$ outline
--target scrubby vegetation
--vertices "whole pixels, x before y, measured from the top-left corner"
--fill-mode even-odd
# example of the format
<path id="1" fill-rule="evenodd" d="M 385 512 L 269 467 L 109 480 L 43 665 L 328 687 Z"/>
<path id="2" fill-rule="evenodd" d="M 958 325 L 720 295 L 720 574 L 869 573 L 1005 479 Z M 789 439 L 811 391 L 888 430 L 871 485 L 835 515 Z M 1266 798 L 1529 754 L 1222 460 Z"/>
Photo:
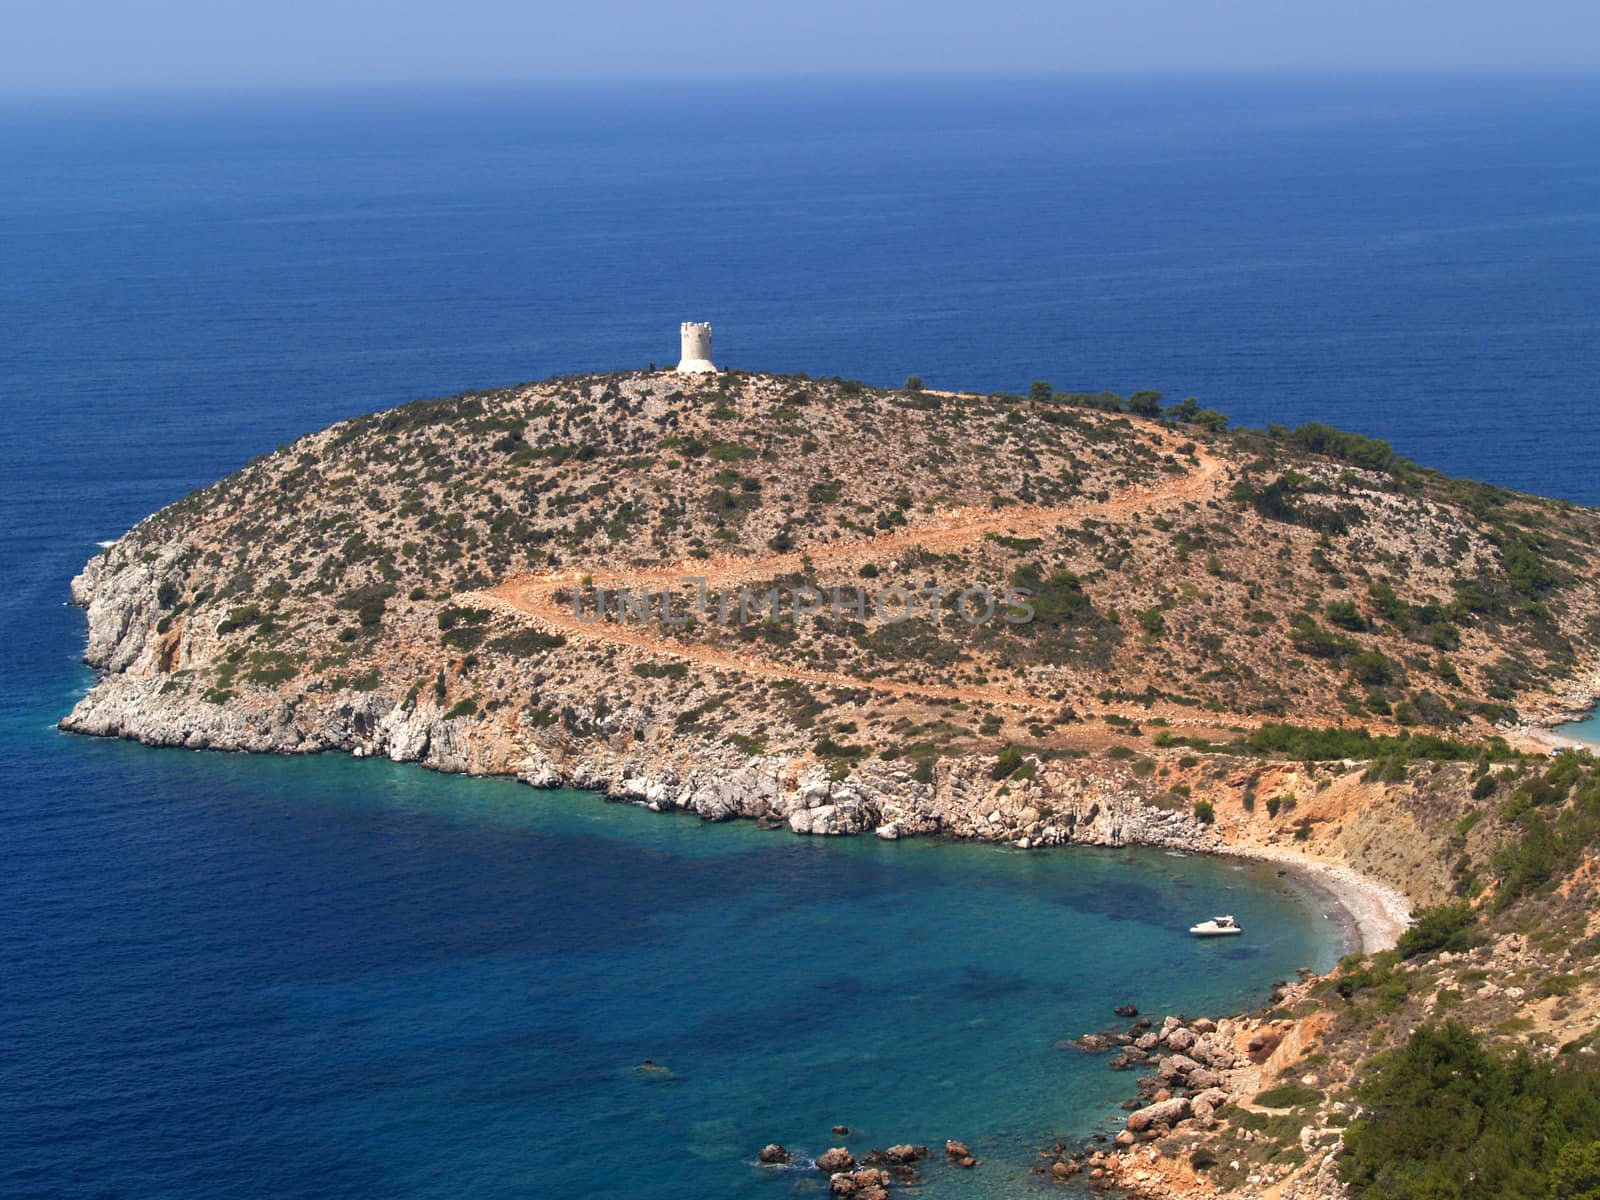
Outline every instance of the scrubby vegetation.
<path id="1" fill-rule="evenodd" d="M 1484 1046 L 1481 1037 L 1461 1022 L 1418 1028 L 1402 1048 L 1378 1060 L 1370 1077 L 1356 1089 L 1364 1114 L 1346 1130 L 1340 1174 L 1357 1200 L 1596 1200 L 1600 1195 L 1600 1070 L 1568 1063 L 1539 1062 L 1523 1051 L 1504 1056 Z"/>

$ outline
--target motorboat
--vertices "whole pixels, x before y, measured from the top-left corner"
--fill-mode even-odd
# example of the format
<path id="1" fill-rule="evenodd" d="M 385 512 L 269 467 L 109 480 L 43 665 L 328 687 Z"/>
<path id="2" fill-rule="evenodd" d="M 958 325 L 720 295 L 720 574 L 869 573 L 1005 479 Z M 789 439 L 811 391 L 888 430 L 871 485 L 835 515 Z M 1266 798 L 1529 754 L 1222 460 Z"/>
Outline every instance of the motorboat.
<path id="1" fill-rule="evenodd" d="M 1210 937 L 1234 935 L 1241 935 L 1243 931 L 1232 915 L 1218 915 L 1207 921 L 1192 926 L 1188 931 L 1193 935 L 1199 937 Z"/>

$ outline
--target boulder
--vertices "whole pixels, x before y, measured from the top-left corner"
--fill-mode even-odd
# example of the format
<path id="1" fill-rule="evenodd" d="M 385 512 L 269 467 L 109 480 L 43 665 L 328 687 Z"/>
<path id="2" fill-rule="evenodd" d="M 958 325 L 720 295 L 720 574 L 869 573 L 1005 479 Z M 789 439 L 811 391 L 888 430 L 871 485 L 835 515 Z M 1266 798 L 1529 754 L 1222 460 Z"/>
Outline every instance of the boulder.
<path id="1" fill-rule="evenodd" d="M 1199 1064 L 1184 1054 L 1174 1054 L 1161 1058 L 1158 1068 L 1158 1074 L 1162 1079 L 1173 1080 L 1185 1077 L 1198 1068 Z"/>
<path id="2" fill-rule="evenodd" d="M 1154 1104 L 1131 1113 L 1126 1120 L 1126 1131 L 1137 1133 L 1159 1126 L 1173 1127 L 1190 1116 L 1192 1111 L 1191 1102 L 1186 1098 L 1179 1097 Z"/>
<path id="3" fill-rule="evenodd" d="M 947 1140 L 945 1150 L 947 1162 L 953 1166 L 963 1168 L 970 1168 L 977 1165 L 977 1161 L 972 1155 L 968 1146 L 963 1142 L 955 1140 Z"/>
<path id="4" fill-rule="evenodd" d="M 1214 1106 L 1204 1099 L 1194 1099 L 1191 1104 L 1192 1118 L 1201 1128 L 1208 1129 L 1213 1127 L 1216 1123 L 1215 1110 Z"/>
<path id="5" fill-rule="evenodd" d="M 1187 1085 L 1192 1089 L 1202 1090 L 1220 1088 L 1226 1081 L 1226 1077 L 1220 1072 L 1208 1068 L 1200 1067 L 1189 1072 L 1186 1078 Z"/>
<path id="6" fill-rule="evenodd" d="M 823 1152 L 816 1160 L 816 1166 L 818 1170 L 825 1173 L 848 1172 L 856 1166 L 856 1161 L 853 1155 L 845 1147 L 833 1147 Z"/>
<path id="7" fill-rule="evenodd" d="M 887 1172 L 872 1168 L 864 1168 L 856 1171 L 835 1173 L 830 1180 L 829 1191 L 834 1196 L 851 1197 L 855 1200 L 887 1200 L 890 1179 Z"/>
<path id="8" fill-rule="evenodd" d="M 1196 1035 L 1187 1028 L 1179 1027 L 1166 1036 L 1166 1045 L 1171 1049 L 1177 1051 L 1186 1051 L 1196 1043 Z"/>
<path id="9" fill-rule="evenodd" d="M 777 1144 L 768 1144 L 759 1152 L 758 1161 L 763 1164 L 770 1165 L 778 1165 L 790 1163 L 792 1156 L 786 1148 Z"/>
<path id="10" fill-rule="evenodd" d="M 926 1146 L 906 1144 L 898 1144 L 889 1147 L 885 1152 L 885 1156 L 890 1163 L 899 1165 L 910 1164 L 921 1160 L 927 1156 L 928 1150 Z"/>
<path id="11" fill-rule="evenodd" d="M 1263 1063 L 1271 1054 L 1275 1050 L 1281 1039 L 1275 1031 L 1269 1030 L 1261 1030 L 1254 1034 L 1249 1040 L 1246 1047 L 1249 1058 L 1257 1064 Z"/>
<path id="12" fill-rule="evenodd" d="M 1127 1004 L 1118 1006 L 1114 1009 L 1114 1014 L 1120 1017 L 1137 1017 L 1139 1014 L 1137 1007 L 1131 1004 Z"/>
<path id="13" fill-rule="evenodd" d="M 1195 1032 L 1201 1034 L 1210 1034 L 1216 1032 L 1217 1028 L 1216 1022 L 1208 1018 L 1200 1018 L 1191 1023 L 1190 1028 Z"/>
<path id="14" fill-rule="evenodd" d="M 1153 1032 L 1146 1032 L 1138 1037 L 1133 1043 L 1138 1049 L 1148 1052 L 1154 1050 L 1160 1043 L 1159 1035 Z"/>
<path id="15" fill-rule="evenodd" d="M 1202 1102 L 1211 1106 L 1213 1110 L 1221 1107 L 1229 1102 L 1229 1095 L 1221 1087 L 1211 1087 L 1197 1093 L 1191 1097 L 1192 1104 L 1197 1105 Z"/>

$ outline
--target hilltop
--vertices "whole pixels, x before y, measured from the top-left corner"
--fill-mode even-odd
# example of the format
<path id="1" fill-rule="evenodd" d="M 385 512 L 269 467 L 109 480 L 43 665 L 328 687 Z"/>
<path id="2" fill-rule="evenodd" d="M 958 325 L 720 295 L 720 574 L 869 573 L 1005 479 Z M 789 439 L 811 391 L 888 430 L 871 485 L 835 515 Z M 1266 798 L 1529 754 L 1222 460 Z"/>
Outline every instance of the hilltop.
<path id="1" fill-rule="evenodd" d="M 743 816 L 810 834 L 946 835 L 1036 845 L 1137 842 L 1265 855 L 1323 872 L 1358 912 L 1363 950 L 1323 992 L 1307 984 L 1242 1032 L 1322 1056 L 1314 1073 L 1293 1057 L 1254 1064 L 1225 1103 L 1310 1073 L 1287 1121 L 1223 1120 L 1243 1167 L 1212 1172 L 1245 1191 L 1286 1176 L 1327 1181 L 1352 1092 L 1376 1048 L 1449 1008 L 1503 1040 L 1593 1053 L 1600 1012 L 1593 967 L 1594 844 L 1600 836 L 1600 770 L 1586 754 L 1547 763 L 1527 732 L 1600 694 L 1600 512 L 1430 472 L 1372 439 L 1322 426 L 1237 430 L 1193 401 L 1167 407 L 1156 394 L 961 395 L 739 372 L 703 377 L 640 372 L 567 378 L 407 405 L 312 433 L 146 519 L 89 563 L 72 587 L 90 622 L 87 658 L 102 674 L 62 727 L 158 744 L 298 753 L 337 750 L 583 789 L 714 819 Z M 1446 930 L 1434 943 L 1391 949 L 1413 907 Z M 1213 1131 L 1184 1117 L 1174 1138 Z"/>

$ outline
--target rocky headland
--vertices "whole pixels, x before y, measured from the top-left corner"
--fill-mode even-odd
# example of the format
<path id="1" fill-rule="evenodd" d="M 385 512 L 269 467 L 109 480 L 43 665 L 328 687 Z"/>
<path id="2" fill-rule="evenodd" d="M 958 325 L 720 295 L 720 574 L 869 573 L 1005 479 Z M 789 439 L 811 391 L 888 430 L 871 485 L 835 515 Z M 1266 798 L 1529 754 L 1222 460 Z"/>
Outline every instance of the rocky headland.
<path id="1" fill-rule="evenodd" d="M 1273 858 L 1338 898 L 1351 920 L 1353 956 L 1333 978 L 1286 985 L 1262 1014 L 1143 1030 L 1131 1048 L 1161 1058 L 1119 1146 L 1100 1151 L 1096 1179 L 1151 1194 L 1339 1195 L 1341 1130 L 1362 1111 L 1354 1090 L 1375 1053 L 1448 1010 L 1490 1036 L 1543 1050 L 1593 1046 L 1597 1008 L 1588 915 L 1600 781 L 1587 754 L 1548 760 L 1537 732 L 1600 693 L 1600 513 L 1427 472 L 1372 440 L 1318 426 L 1241 432 L 1191 401 L 1165 409 L 1155 394 L 965 396 L 739 372 L 697 379 L 641 372 L 573 378 L 404 406 L 312 433 L 146 519 L 88 563 L 71 588 L 89 618 L 86 658 L 101 674 L 62 728 L 171 746 L 285 753 L 336 751 L 595 791 L 652 809 L 758 821 L 804 835 L 946 836 L 1036 847 L 1137 844 Z M 1452 935 L 1420 951 L 1406 943 L 1413 914 L 1455 913 Z M 1524 937 L 1535 912 L 1565 931 L 1547 945 Z M 1515 985 L 1456 985 L 1509 963 Z M 1255 1103 L 1298 1080 L 1287 1111 Z M 889 1175 L 842 1185 L 872 1195 Z"/>

